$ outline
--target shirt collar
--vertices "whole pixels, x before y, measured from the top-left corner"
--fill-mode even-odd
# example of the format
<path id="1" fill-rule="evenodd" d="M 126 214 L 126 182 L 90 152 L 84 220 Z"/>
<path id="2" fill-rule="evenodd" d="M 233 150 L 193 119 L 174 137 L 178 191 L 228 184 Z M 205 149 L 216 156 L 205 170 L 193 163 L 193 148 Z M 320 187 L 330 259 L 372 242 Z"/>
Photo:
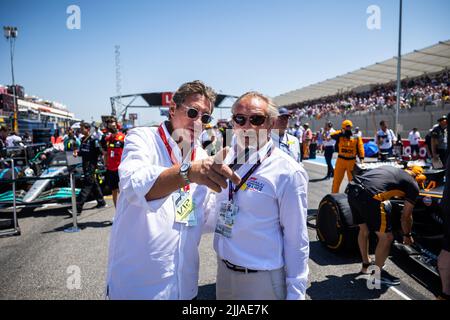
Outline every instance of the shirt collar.
<path id="1" fill-rule="evenodd" d="M 273 132 L 272 131 L 271 136 L 275 143 L 278 142 L 284 142 L 289 140 L 287 129 L 282 136 L 280 136 L 277 134 Z"/>
<path id="2" fill-rule="evenodd" d="M 166 124 L 164 121 L 161 126 L 163 130 L 170 147 L 172 148 L 173 155 L 179 164 L 180 163 L 182 162 L 182 159 L 181 150 L 176 142 L 169 133 L 168 128 L 167 130 Z"/>
<path id="3" fill-rule="evenodd" d="M 168 128 L 167 130 L 166 122 L 163 122 L 161 125 L 164 131 L 164 133 L 166 136 L 167 140 L 169 144 L 172 149 L 173 154 L 178 163 L 182 163 L 182 155 L 181 150 L 176 142 L 169 133 Z M 197 146 L 197 142 L 195 140 L 194 144 L 194 148 L 198 147 Z M 190 158 L 190 153 L 189 156 Z"/>
<path id="4" fill-rule="evenodd" d="M 261 148 L 256 152 L 251 153 L 249 158 L 247 162 L 242 166 L 241 167 L 248 165 L 252 165 L 257 163 L 258 159 L 261 160 L 265 158 L 269 151 L 269 149 L 273 149 L 274 143 L 270 138 L 267 143 Z M 230 148 L 230 150 L 227 155 L 224 161 L 224 162 L 228 164 L 233 163 L 233 162 L 236 158 L 237 150 L 237 144 L 236 139 L 233 139 L 233 143 Z"/>

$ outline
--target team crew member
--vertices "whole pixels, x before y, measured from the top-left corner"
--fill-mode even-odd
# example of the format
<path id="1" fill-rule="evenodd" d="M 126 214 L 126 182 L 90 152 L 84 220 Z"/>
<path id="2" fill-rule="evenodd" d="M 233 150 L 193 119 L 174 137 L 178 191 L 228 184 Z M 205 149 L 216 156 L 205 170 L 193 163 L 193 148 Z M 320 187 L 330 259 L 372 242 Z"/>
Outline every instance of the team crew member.
<path id="1" fill-rule="evenodd" d="M 352 210 L 354 222 L 360 226 L 358 242 L 363 262 L 361 272 L 365 274 L 371 263 L 368 250 L 369 246 L 369 231 L 377 233 L 378 241 L 375 253 L 375 264 L 381 271 L 389 254 L 393 237 L 392 230 L 401 229 L 403 233 L 403 243 L 410 246 L 414 241 L 411 235 L 412 223 L 412 213 L 419 191 L 419 184 L 423 184 L 426 178 L 423 174 L 423 169 L 417 166 L 404 170 L 390 166 L 383 166 L 368 171 L 359 176 L 355 176 L 348 186 L 347 191 L 349 204 Z M 393 215 L 391 211 L 392 206 L 389 200 L 395 197 L 405 200 L 401 217 Z M 400 283 L 398 279 L 390 275 L 382 269 L 380 278 L 381 283 L 396 285 Z"/>
<path id="2" fill-rule="evenodd" d="M 352 179 L 352 173 L 356 160 L 357 155 L 362 163 L 364 159 L 364 148 L 362 138 L 352 136 L 352 129 L 353 125 L 350 120 L 344 120 L 342 123 L 342 130 L 338 130 L 331 134 L 332 139 L 336 140 L 336 146 L 338 154 L 338 157 L 334 171 L 334 176 L 332 189 L 332 193 L 338 193 L 340 189 L 340 186 L 346 171 L 349 183 Z"/>
<path id="3" fill-rule="evenodd" d="M 326 161 L 327 167 L 327 174 L 325 178 L 328 179 L 333 177 L 334 175 L 334 169 L 332 163 L 332 159 L 335 148 L 336 140 L 332 139 L 331 136 L 335 131 L 332 127 L 333 127 L 333 124 L 329 121 L 328 121 L 324 129 L 323 134 L 324 156 Z"/>
<path id="4" fill-rule="evenodd" d="M 118 170 L 120 163 L 124 146 L 125 135 L 122 132 L 118 131 L 117 124 L 117 120 L 113 117 L 107 119 L 106 123 L 109 134 L 103 137 L 104 145 L 103 149 L 107 151 L 104 154 L 105 158 L 106 170 L 106 180 L 110 189 L 111 189 L 113 198 L 114 206 L 116 206 L 117 199 L 119 190 L 119 177 Z"/>
<path id="5" fill-rule="evenodd" d="M 21 142 L 22 144 L 22 139 L 18 134 L 16 131 L 11 131 L 9 135 L 9 136 L 6 137 L 6 143 L 7 147 L 10 147 L 19 146 Z"/>
<path id="6" fill-rule="evenodd" d="M 442 209 L 444 221 L 444 236 L 442 248 L 438 258 L 438 267 L 441 280 L 442 288 L 442 292 L 439 298 L 441 299 L 450 300 L 450 153 L 449 153 L 446 164 L 446 183 L 444 189 L 442 205 Z M 450 139 L 450 133 L 447 131 L 447 139 Z"/>
<path id="7" fill-rule="evenodd" d="M 313 135 L 312 131 L 310 128 L 309 123 L 305 123 L 303 126 L 304 129 L 302 141 L 303 141 L 303 159 L 309 159 L 310 153 L 310 146 L 312 141 Z"/>
<path id="8" fill-rule="evenodd" d="M 447 116 L 444 116 L 438 119 L 438 126 L 434 127 L 431 133 L 431 143 L 433 162 L 436 162 L 436 160 L 440 160 L 445 168 L 446 163 L 447 141 Z"/>
<path id="9" fill-rule="evenodd" d="M 411 132 L 409 133 L 408 137 L 409 143 L 410 141 L 411 152 L 411 156 L 415 159 L 419 156 L 420 152 L 419 144 L 419 140 L 421 139 L 420 133 L 417 128 L 413 128 Z"/>
<path id="10" fill-rule="evenodd" d="M 6 157 L 6 138 L 8 135 L 8 130 L 6 126 L 2 125 L 0 125 L 0 160 Z"/>
<path id="11" fill-rule="evenodd" d="M 103 195 L 97 180 L 95 176 L 95 172 L 97 168 L 99 158 L 102 153 L 102 149 L 98 140 L 93 138 L 90 134 L 91 125 L 88 123 L 83 123 L 81 126 L 81 132 L 83 136 L 79 150 L 74 150 L 74 155 L 82 157 L 82 163 L 84 178 L 84 184 L 77 200 L 77 213 L 81 213 L 85 202 L 92 193 L 97 202 L 97 209 L 106 206 L 106 202 L 103 198 Z"/>
<path id="12" fill-rule="evenodd" d="M 362 137 L 362 132 L 359 127 L 355 127 L 355 129 L 354 136 L 357 137 L 363 138 Z"/>
<path id="13" fill-rule="evenodd" d="M 233 105 L 232 112 L 233 125 L 236 138 L 229 155 L 230 162 L 240 164 L 240 161 L 233 161 L 247 148 L 252 150 L 247 161 L 236 170 L 242 181 L 238 184 L 230 183 L 228 189 L 217 195 L 216 203 L 219 209 L 215 231 L 214 246 L 218 256 L 218 266 L 216 286 L 216 299 L 250 300 L 259 299 L 304 299 L 307 284 L 309 245 L 306 223 L 307 209 L 307 191 L 308 177 L 303 167 L 292 158 L 275 146 L 270 138 L 270 132 L 277 117 L 277 109 L 270 99 L 258 92 L 250 92 L 241 96 Z M 255 136 L 258 140 L 253 142 L 245 136 Z"/>
<path id="14" fill-rule="evenodd" d="M 391 129 L 388 128 L 386 121 L 384 121 L 384 120 L 380 122 L 380 128 L 377 132 L 376 137 L 376 141 L 380 151 L 380 155 L 382 153 L 388 153 L 389 157 L 393 156 L 393 147 L 397 139 L 394 133 Z"/>
<path id="15" fill-rule="evenodd" d="M 169 121 L 164 122 L 157 128 L 141 127 L 130 130 L 126 136 L 122 159 L 119 169 L 120 183 L 120 193 L 110 239 L 107 281 L 107 294 L 110 299 L 181 299 L 188 300 L 196 297 L 198 288 L 199 256 L 198 249 L 203 223 L 206 218 L 205 206 L 208 194 L 208 188 L 218 192 L 227 187 L 227 179 L 239 184 L 239 179 L 228 166 L 215 163 L 213 158 L 208 158 L 205 151 L 200 147 L 193 145 L 200 135 L 202 126 L 210 122 L 216 95 L 213 90 L 199 81 L 193 81 L 182 85 L 174 94 L 169 108 Z"/>
<path id="16" fill-rule="evenodd" d="M 274 125 L 274 129 L 271 135 L 273 141 L 275 145 L 292 157 L 295 161 L 300 162 L 300 144 L 298 139 L 294 136 L 288 133 L 287 130 L 290 115 L 288 110 L 285 108 L 279 108 L 279 115 Z"/>
<path id="17" fill-rule="evenodd" d="M 75 136 L 74 131 L 72 128 L 69 128 L 67 132 L 67 134 L 64 138 L 64 151 L 75 151 L 79 149 L 80 145 L 80 140 Z"/>

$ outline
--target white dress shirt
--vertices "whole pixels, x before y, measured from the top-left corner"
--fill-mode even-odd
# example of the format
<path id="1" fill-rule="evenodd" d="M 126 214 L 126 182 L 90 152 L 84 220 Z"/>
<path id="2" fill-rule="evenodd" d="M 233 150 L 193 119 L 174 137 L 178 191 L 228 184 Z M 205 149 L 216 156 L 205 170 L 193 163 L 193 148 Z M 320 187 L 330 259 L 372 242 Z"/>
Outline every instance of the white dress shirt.
<path id="1" fill-rule="evenodd" d="M 390 149 L 396 141 L 396 139 L 395 135 L 391 129 L 387 129 L 386 132 L 380 129 L 377 132 L 376 141 L 380 141 L 377 139 L 381 138 L 381 142 L 379 146 L 380 149 Z"/>
<path id="2" fill-rule="evenodd" d="M 6 146 L 9 147 L 13 147 L 17 145 L 18 143 L 22 142 L 22 138 L 14 134 L 13 135 L 7 136 L 5 140 Z"/>
<path id="3" fill-rule="evenodd" d="M 302 165 L 279 149 L 274 147 L 271 139 L 259 152 L 260 157 L 264 159 L 269 147 L 273 148 L 272 154 L 266 159 L 261 164 L 246 182 L 247 188 L 234 194 L 233 202 L 239 207 L 230 239 L 216 233 L 214 240 L 214 247 L 219 257 L 237 265 L 256 270 L 273 270 L 285 267 L 286 273 L 287 299 L 304 299 L 307 283 L 308 272 L 309 242 L 306 222 L 307 214 L 307 194 L 308 176 Z M 253 165 L 247 163 L 243 165 L 235 172 L 242 178 Z M 228 200 L 228 189 L 216 195 L 216 204 Z M 231 148 L 230 155 L 233 159 L 234 148 Z M 252 159 L 255 154 L 250 159 L 250 163 L 256 163 Z"/>
<path id="4" fill-rule="evenodd" d="M 413 132 L 415 131 L 411 131 L 409 134 L 408 139 L 410 143 L 410 145 L 418 145 L 420 138 L 421 138 L 420 135 L 419 131 Z"/>
<path id="5" fill-rule="evenodd" d="M 141 127 L 130 130 L 126 137 L 121 163 L 119 168 L 120 184 L 120 193 L 110 239 L 107 281 L 110 299 L 191 299 L 197 296 L 199 260 L 198 248 L 205 216 L 203 205 L 209 193 L 207 187 L 194 184 L 190 186 L 197 216 L 197 227 L 175 222 L 175 206 L 171 195 L 161 199 L 147 201 L 145 197 L 161 173 L 172 165 L 168 152 L 156 128 Z M 181 151 L 163 124 L 166 136 L 177 160 L 181 163 Z M 196 159 L 206 158 L 206 154 L 202 148 L 196 148 Z"/>
<path id="6" fill-rule="evenodd" d="M 331 146 L 335 147 L 336 140 L 335 140 L 331 138 L 331 134 L 335 132 L 336 131 L 332 128 L 330 128 L 330 130 L 324 132 L 324 134 L 325 138 L 329 138 L 329 140 L 325 139 L 324 139 L 323 143 L 324 147 Z"/>
<path id="7" fill-rule="evenodd" d="M 294 136 L 286 132 L 285 133 L 281 138 L 277 133 L 278 132 L 273 132 L 271 135 L 273 141 L 275 145 L 276 146 L 289 155 L 296 161 L 299 162 L 300 160 L 300 143 L 298 139 Z"/>
<path id="8" fill-rule="evenodd" d="M 299 143 L 303 143 L 303 139 L 304 129 L 301 125 L 301 127 L 297 128 L 295 132 L 294 136 L 296 136 L 299 141 Z"/>

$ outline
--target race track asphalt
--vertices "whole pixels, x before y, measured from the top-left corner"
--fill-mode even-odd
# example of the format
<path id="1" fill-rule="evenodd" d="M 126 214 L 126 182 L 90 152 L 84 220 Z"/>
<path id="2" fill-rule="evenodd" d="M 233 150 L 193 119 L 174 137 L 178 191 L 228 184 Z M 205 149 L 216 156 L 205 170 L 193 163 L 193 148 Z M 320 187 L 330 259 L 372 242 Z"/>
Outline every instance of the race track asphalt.
<path id="1" fill-rule="evenodd" d="M 0 299 L 79 299 L 83 300 L 104 299 L 109 237 L 114 211 L 111 199 L 107 199 L 108 208 L 95 209 L 95 203 L 86 204 L 85 209 L 78 220 L 81 231 L 77 233 L 67 233 L 63 230 L 72 225 L 72 218 L 62 206 L 36 209 L 23 209 L 19 211 L 19 222 L 22 234 L 18 236 L 0 238 Z M 401 285 L 394 288 L 367 289 L 367 279 L 357 274 L 360 264 L 358 255 L 337 255 L 330 252 L 317 241 L 315 229 L 309 229 L 310 245 L 310 273 L 306 299 L 359 299 L 366 300 L 419 299 L 424 300 L 433 299 L 439 290 L 439 279 L 398 252 L 388 259 L 386 267 L 389 272 L 401 279 Z M 200 245 L 200 262 L 199 299 L 215 299 L 216 256 L 212 247 L 212 234 L 203 235 Z M 319 163 L 304 163 L 310 178 L 308 199 L 309 205 L 309 214 L 314 214 L 321 199 L 331 188 L 331 180 L 321 180 L 327 170 Z M 0 214 L 0 219 L 10 218 L 12 214 L 3 210 Z"/>

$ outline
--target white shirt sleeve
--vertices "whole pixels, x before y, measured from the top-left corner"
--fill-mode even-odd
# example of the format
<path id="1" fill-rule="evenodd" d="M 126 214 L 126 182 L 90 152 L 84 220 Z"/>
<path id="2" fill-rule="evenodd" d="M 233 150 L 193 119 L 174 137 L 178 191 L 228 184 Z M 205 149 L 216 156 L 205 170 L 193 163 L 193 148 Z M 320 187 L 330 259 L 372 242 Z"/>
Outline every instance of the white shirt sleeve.
<path id="1" fill-rule="evenodd" d="M 224 196 L 225 192 L 217 193 L 209 190 L 205 201 L 204 214 L 204 219 L 203 223 L 202 234 L 210 233 L 214 233 L 217 221 L 220 203 L 222 200 L 226 200 Z"/>
<path id="2" fill-rule="evenodd" d="M 286 185 L 282 195 L 279 200 L 280 214 L 280 222 L 283 232 L 284 257 L 285 263 L 287 294 L 287 300 L 304 300 L 305 298 L 309 268 L 308 269 L 309 247 L 309 239 L 306 221 L 307 217 L 307 192 L 308 178 L 306 172 L 297 171 L 291 177 Z"/>
<path id="3" fill-rule="evenodd" d="M 392 140 L 392 142 L 393 144 L 397 142 L 397 138 L 392 129 L 389 129 L 390 131 L 391 136 Z"/>
<path id="4" fill-rule="evenodd" d="M 150 201 L 145 200 L 145 196 L 150 190 L 161 173 L 168 168 L 160 165 L 157 149 L 154 141 L 144 130 L 145 128 L 130 130 L 125 139 L 125 143 L 121 163 L 119 167 L 120 187 L 121 198 L 123 195 L 131 204 L 148 209 L 154 212 L 160 208 L 169 196 L 163 198 Z"/>

